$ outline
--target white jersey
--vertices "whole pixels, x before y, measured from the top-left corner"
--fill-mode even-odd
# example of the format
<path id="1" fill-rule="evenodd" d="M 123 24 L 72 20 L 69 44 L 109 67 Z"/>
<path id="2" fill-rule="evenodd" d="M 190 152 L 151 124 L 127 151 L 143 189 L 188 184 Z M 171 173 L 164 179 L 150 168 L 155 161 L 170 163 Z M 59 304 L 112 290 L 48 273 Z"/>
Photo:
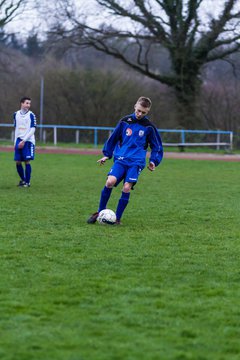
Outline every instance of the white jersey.
<path id="1" fill-rule="evenodd" d="M 34 136 L 36 125 L 36 118 L 35 114 L 31 111 L 27 111 L 25 114 L 22 110 L 18 110 L 18 111 L 14 113 L 14 118 L 15 136 L 14 145 L 16 142 L 17 138 L 19 138 L 24 141 L 28 141 L 35 145 L 35 134 Z"/>

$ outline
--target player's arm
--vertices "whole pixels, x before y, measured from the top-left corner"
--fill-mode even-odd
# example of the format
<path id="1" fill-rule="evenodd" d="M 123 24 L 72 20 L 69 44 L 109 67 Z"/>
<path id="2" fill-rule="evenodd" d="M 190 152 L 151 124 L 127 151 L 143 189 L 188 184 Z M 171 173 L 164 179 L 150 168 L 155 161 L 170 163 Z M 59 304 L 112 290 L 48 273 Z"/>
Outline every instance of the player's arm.
<path id="1" fill-rule="evenodd" d="M 156 167 L 154 162 L 150 161 L 152 162 L 149 162 L 148 168 L 150 171 L 154 171 Z"/>
<path id="2" fill-rule="evenodd" d="M 35 126 L 34 128 L 30 128 L 30 129 L 26 135 L 24 137 L 20 143 L 19 141 L 18 148 L 21 149 L 24 147 L 24 146 L 26 142 L 35 132 Z"/>
<path id="3" fill-rule="evenodd" d="M 106 161 L 107 160 L 110 158 L 105 156 L 103 157 L 96 162 L 100 163 L 100 165 L 104 165 Z"/>
<path id="4" fill-rule="evenodd" d="M 102 159 L 105 159 L 104 163 L 107 159 L 111 159 L 113 155 L 113 150 L 114 152 L 115 147 L 121 138 L 122 126 L 122 122 L 120 121 L 108 139 L 105 143 L 102 151 L 104 156 Z"/>
<path id="5" fill-rule="evenodd" d="M 16 116 L 16 111 L 13 115 L 13 125 L 15 130 L 14 133 L 14 144 L 16 144 L 17 136 L 17 131 Z"/>
<path id="6" fill-rule="evenodd" d="M 157 130 L 153 125 L 150 129 L 150 132 L 148 140 L 150 145 L 151 151 L 150 155 L 148 168 L 150 171 L 154 171 L 156 166 L 158 166 L 162 160 L 163 156 L 163 148 L 161 138 Z"/>

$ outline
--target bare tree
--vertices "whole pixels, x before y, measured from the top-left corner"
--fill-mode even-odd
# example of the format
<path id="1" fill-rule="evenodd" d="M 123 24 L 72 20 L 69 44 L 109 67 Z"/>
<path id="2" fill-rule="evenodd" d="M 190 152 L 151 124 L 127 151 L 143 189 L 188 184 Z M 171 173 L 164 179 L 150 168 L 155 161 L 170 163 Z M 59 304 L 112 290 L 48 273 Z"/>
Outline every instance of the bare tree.
<path id="1" fill-rule="evenodd" d="M 92 8 L 96 14 L 95 18 L 77 11 L 71 0 L 58 0 L 57 5 L 62 13 L 63 17 L 57 21 L 51 31 L 61 39 L 66 38 L 73 46 L 90 46 L 118 59 L 135 70 L 148 77 L 156 80 L 173 88 L 175 92 L 181 125 L 185 127 L 196 127 L 196 100 L 200 91 L 202 81 L 201 72 L 203 66 L 212 61 L 219 59 L 226 59 L 229 55 L 238 51 L 240 47 L 240 13 L 239 0 L 222 0 L 218 6 L 215 2 L 215 7 L 220 6 L 217 12 L 211 11 L 205 7 L 209 4 L 207 0 L 131 0 L 127 1 L 115 0 L 94 0 L 98 8 Z M 160 55 L 163 50 L 168 54 L 170 65 L 168 71 L 162 68 Z M 96 20 L 105 13 L 105 21 Z"/>
<path id="2" fill-rule="evenodd" d="M 23 9 L 26 4 L 27 1 L 25 0 L 0 0 L 0 29 L 2 29 L 5 25 L 13 20 Z"/>
<path id="3" fill-rule="evenodd" d="M 29 0 L 0 0 L 0 31 L 2 43 L 0 43 L 0 71 L 1 77 L 8 73 L 12 72 L 14 68 L 18 68 L 18 62 L 14 56 L 14 52 L 8 49 L 7 45 L 9 38 L 13 39 L 14 34 L 10 34 L 5 31 L 5 26 L 13 20 L 20 14 L 21 14 Z"/>

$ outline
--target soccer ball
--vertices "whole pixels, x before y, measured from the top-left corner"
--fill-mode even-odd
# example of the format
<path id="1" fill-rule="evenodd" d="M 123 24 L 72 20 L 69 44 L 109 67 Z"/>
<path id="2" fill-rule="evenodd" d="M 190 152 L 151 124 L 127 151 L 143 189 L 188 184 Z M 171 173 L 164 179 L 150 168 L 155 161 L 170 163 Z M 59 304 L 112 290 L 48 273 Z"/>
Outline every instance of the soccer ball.
<path id="1" fill-rule="evenodd" d="M 114 225 L 116 221 L 116 215 L 113 210 L 107 209 L 101 210 L 98 216 L 97 221 L 100 222 L 98 223 L 103 225 L 107 224 L 110 225 Z"/>

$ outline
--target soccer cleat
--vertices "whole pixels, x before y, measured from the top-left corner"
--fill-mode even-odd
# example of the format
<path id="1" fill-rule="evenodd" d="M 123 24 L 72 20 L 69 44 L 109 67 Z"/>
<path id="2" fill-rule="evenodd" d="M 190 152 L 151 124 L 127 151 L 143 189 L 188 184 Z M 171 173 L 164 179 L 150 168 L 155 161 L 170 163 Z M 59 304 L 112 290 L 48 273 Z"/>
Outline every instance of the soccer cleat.
<path id="1" fill-rule="evenodd" d="M 120 220 L 116 220 L 115 225 L 122 225 L 121 221 Z"/>
<path id="2" fill-rule="evenodd" d="M 96 212 L 92 214 L 87 221 L 88 224 L 94 224 L 97 220 L 99 213 L 100 212 Z"/>
<path id="3" fill-rule="evenodd" d="M 26 183 L 22 186 L 26 188 L 29 187 L 30 187 L 30 183 Z"/>
<path id="4" fill-rule="evenodd" d="M 16 186 L 21 187 L 23 187 L 25 185 L 25 181 L 21 180 L 20 180 L 18 185 Z"/>

